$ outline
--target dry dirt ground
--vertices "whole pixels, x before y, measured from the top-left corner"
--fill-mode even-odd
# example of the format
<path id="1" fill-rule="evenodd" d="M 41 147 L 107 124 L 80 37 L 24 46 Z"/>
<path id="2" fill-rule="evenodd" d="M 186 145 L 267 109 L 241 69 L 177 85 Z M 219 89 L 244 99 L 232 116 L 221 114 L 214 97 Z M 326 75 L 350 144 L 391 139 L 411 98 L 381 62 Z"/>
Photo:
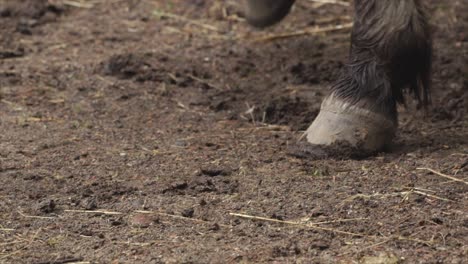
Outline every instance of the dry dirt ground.
<path id="1" fill-rule="evenodd" d="M 401 111 L 399 132 L 394 146 L 385 152 L 370 156 L 313 153 L 297 143 L 301 133 L 318 114 L 320 102 L 343 65 L 348 51 L 351 7 L 344 2 L 324 5 L 301 0 L 285 22 L 264 32 L 252 29 L 243 20 L 237 1 L 193 0 L 123 0 L 81 1 L 50 0 L 0 1 L 0 263 L 264 263 L 468 263 L 468 55 L 468 5 L 466 0 L 430 1 L 431 22 L 435 30 L 433 103 L 426 113 L 410 102 Z"/>

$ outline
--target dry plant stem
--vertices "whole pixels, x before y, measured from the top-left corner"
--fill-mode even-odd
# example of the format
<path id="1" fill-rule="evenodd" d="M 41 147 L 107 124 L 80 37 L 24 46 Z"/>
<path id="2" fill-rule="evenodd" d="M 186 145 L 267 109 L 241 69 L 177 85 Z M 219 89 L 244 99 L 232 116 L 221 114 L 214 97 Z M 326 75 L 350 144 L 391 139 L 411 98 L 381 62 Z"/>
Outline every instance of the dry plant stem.
<path id="1" fill-rule="evenodd" d="M 64 210 L 65 212 L 78 213 L 89 213 L 96 214 L 113 215 L 121 215 L 124 213 L 118 212 L 109 211 L 101 210 Z"/>
<path id="2" fill-rule="evenodd" d="M 203 79 L 197 77 L 192 74 L 188 74 L 187 76 L 194 80 L 198 82 L 206 85 L 210 87 L 211 88 L 221 91 L 222 91 L 222 89 L 218 87 Z"/>
<path id="3" fill-rule="evenodd" d="M 310 224 L 305 223 L 301 223 L 290 221 L 285 221 L 281 220 L 262 217 L 248 215 L 244 214 L 234 213 L 229 213 L 230 215 L 242 218 L 254 220 L 264 221 L 278 223 L 292 225 L 310 228 L 313 229 L 331 232 L 339 234 L 349 235 L 353 236 L 364 237 L 369 237 L 368 235 L 364 234 L 348 232 L 334 229 L 330 228 L 321 227 Z"/>
<path id="4" fill-rule="evenodd" d="M 23 214 L 22 212 L 18 211 L 19 214 L 23 217 L 27 218 L 42 219 L 55 219 L 55 217 L 51 217 L 39 216 L 34 216 Z"/>
<path id="5" fill-rule="evenodd" d="M 171 218 L 184 220 L 194 222 L 206 224 L 216 224 L 213 222 L 205 221 L 203 220 L 174 215 L 161 212 L 152 211 L 136 210 L 138 211 L 134 211 L 134 213 L 147 214 L 152 214 L 169 217 Z M 127 214 L 120 212 L 101 210 L 64 210 L 65 212 L 78 213 L 93 214 L 114 215 L 127 215 Z M 231 228 L 231 226 L 218 224 L 220 227 Z"/>
<path id="6" fill-rule="evenodd" d="M 435 199 L 436 199 L 444 201 L 452 202 L 454 201 L 446 198 L 445 198 L 430 194 L 422 192 L 422 191 L 413 190 L 412 192 L 418 194 L 428 197 Z"/>
<path id="7" fill-rule="evenodd" d="M 248 215 L 244 214 L 234 213 L 229 213 L 230 215 L 242 218 L 253 220 L 263 221 L 290 225 L 302 227 L 331 232 L 339 234 L 354 236 L 359 237 L 371 238 L 375 238 L 379 239 L 382 238 L 388 240 L 394 239 L 399 240 L 410 241 L 419 243 L 427 245 L 431 245 L 434 243 L 431 241 L 426 241 L 413 238 L 409 237 L 399 236 L 398 235 L 387 237 L 383 236 L 369 235 L 357 233 L 343 231 L 335 229 L 329 228 L 320 227 L 309 224 L 305 224 L 291 221 L 285 221 L 281 220 L 262 217 Z"/>
<path id="8" fill-rule="evenodd" d="M 171 218 L 184 220 L 194 222 L 205 224 L 216 224 L 213 222 L 211 222 L 198 219 L 191 218 L 175 215 L 160 212 L 152 211 L 148 211 L 138 210 L 134 212 L 136 213 L 147 214 L 154 214 L 162 216 L 170 217 Z M 218 224 L 220 227 L 231 228 L 232 228 L 231 226 Z"/>
<path id="9" fill-rule="evenodd" d="M 417 168 L 417 170 L 424 170 L 429 171 L 441 177 L 452 180 L 453 181 L 464 183 L 466 185 L 468 185 L 468 182 L 461 179 L 456 178 L 452 176 L 444 174 L 440 172 L 434 170 L 430 168 Z"/>
<path id="10" fill-rule="evenodd" d="M 326 221 L 318 222 L 309 222 L 311 223 L 304 222 L 304 224 L 311 225 L 327 224 L 334 223 L 339 223 L 350 222 L 355 221 L 368 220 L 368 218 L 355 218 L 351 219 L 342 219 Z"/>
<path id="11" fill-rule="evenodd" d="M 381 199 L 389 197 L 401 196 L 405 197 L 402 199 L 405 200 L 413 193 L 440 200 L 444 201 L 453 202 L 453 200 L 452 200 L 435 195 L 429 194 L 420 190 L 412 189 L 409 191 L 398 192 L 386 194 L 374 194 L 370 195 L 360 194 L 352 196 L 344 200 L 344 202 L 354 201 L 352 200 L 359 198 L 369 199 L 373 197 L 377 197 Z"/>
<path id="12" fill-rule="evenodd" d="M 93 8 L 94 5 L 89 3 L 84 3 L 79 1 L 65 0 L 63 2 L 63 4 L 68 5 L 73 7 L 82 8 L 88 9 Z"/>

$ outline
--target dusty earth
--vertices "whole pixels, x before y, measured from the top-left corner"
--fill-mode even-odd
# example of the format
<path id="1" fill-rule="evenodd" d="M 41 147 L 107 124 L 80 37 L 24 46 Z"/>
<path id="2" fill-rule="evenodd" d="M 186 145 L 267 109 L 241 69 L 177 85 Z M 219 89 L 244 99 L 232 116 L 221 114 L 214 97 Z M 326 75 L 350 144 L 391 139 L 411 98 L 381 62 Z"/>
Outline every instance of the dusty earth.
<path id="1" fill-rule="evenodd" d="M 253 30 L 243 20 L 238 1 L 192 0 L 122 0 L 80 1 L 50 0 L 0 1 L 0 263 L 255 263 L 259 262 L 338 263 L 468 263 L 468 35 L 468 6 L 465 0 L 430 1 L 431 22 L 435 30 L 433 102 L 426 112 L 411 102 L 401 108 L 400 129 L 394 146 L 385 152 L 368 157 L 354 153 L 329 153 L 309 149 L 299 137 L 319 111 L 320 102 L 345 61 L 348 45 L 351 7 L 345 4 L 318 4 L 313 1 L 300 1 L 285 22 L 266 31 Z M 309 32 L 344 25 L 343 29 L 315 33 Z"/>

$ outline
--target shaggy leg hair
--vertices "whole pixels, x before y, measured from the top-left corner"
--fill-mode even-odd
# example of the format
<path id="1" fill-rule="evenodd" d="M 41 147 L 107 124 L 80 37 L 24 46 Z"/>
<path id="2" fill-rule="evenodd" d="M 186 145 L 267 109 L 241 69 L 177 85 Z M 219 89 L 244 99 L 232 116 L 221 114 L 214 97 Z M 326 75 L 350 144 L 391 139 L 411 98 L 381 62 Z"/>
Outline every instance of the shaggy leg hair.
<path id="1" fill-rule="evenodd" d="M 329 145 L 342 142 L 357 148 L 375 152 L 390 144 L 397 128 L 397 104 L 405 104 L 405 94 L 410 93 L 423 105 L 427 105 L 430 99 L 430 80 L 432 53 L 432 43 L 430 31 L 422 0 L 354 0 L 355 8 L 355 17 L 352 33 L 349 60 L 337 82 L 333 85 L 331 93 L 322 103 L 320 112 L 305 133 L 308 142 L 315 145 Z M 252 24 L 261 27 L 270 25 L 279 21 L 288 13 L 295 0 L 245 0 L 247 20 Z"/>
<path id="2" fill-rule="evenodd" d="M 379 112 L 391 118 L 396 122 L 397 118 L 396 104 L 404 104 L 404 92 L 411 92 L 421 105 L 427 105 L 430 99 L 430 81 L 432 53 L 432 43 L 430 30 L 422 0 L 355 0 L 355 16 L 352 34 L 349 61 L 337 83 L 332 88 L 333 94 L 351 103 L 375 112 Z"/>

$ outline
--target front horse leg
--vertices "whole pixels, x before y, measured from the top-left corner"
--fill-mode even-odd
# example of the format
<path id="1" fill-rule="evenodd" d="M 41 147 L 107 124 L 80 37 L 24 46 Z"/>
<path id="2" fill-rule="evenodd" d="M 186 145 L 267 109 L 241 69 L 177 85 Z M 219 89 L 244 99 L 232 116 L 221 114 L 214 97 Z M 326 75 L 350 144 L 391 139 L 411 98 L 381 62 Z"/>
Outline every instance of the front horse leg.
<path id="1" fill-rule="evenodd" d="M 306 132 L 308 142 L 319 145 L 328 145 L 339 142 L 345 142 L 365 150 L 376 151 L 389 144 L 393 138 L 397 127 L 397 104 L 403 104 L 406 92 L 412 93 L 419 102 L 425 105 L 429 100 L 429 93 L 432 47 L 431 35 L 424 8 L 421 0 L 355 0 L 355 17 L 351 40 L 351 46 L 349 60 L 342 74 L 332 88 L 331 94 L 324 100 L 319 114 Z"/>

